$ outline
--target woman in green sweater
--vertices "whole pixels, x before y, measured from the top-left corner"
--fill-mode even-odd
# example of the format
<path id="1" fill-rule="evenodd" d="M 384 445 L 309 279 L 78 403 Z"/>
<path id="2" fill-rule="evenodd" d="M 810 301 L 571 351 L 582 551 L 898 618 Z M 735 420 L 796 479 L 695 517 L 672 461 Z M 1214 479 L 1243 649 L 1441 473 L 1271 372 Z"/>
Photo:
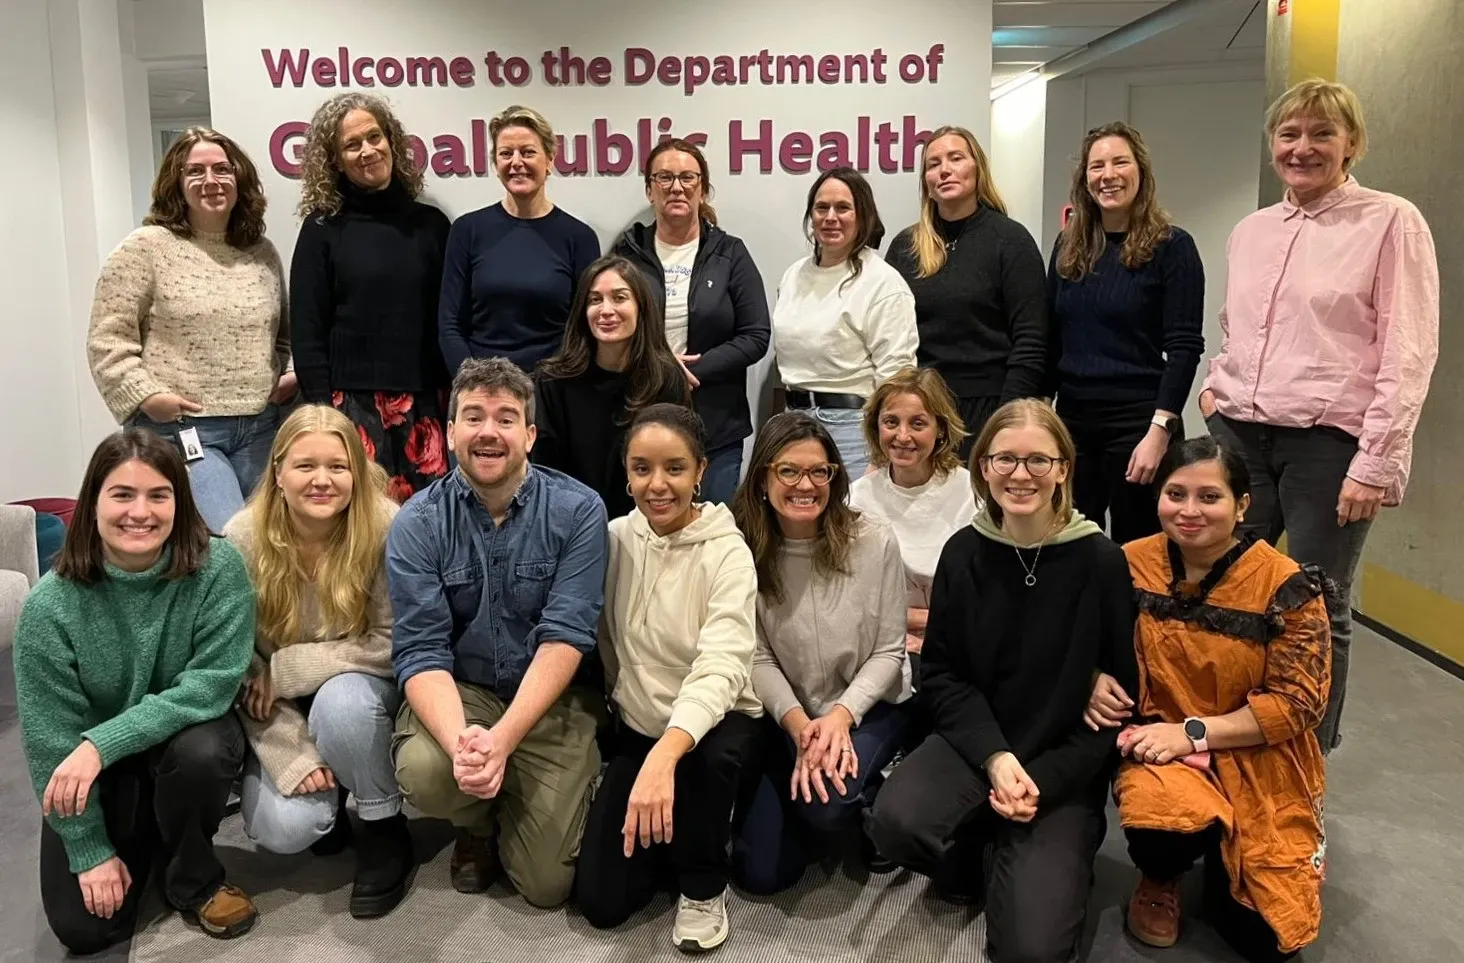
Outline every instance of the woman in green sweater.
<path id="1" fill-rule="evenodd" d="M 44 815 L 40 856 L 40 894 L 49 923 L 61 942 L 75 953 L 95 952 L 130 937 L 153 860 L 161 856 L 166 899 L 211 935 L 227 939 L 249 930 L 257 914 L 248 896 L 226 882 L 212 843 L 245 752 L 244 735 L 231 709 L 254 647 L 254 595 L 241 557 L 229 543 L 210 537 L 194 503 L 183 459 L 171 445 L 147 430 L 129 429 L 104 439 L 91 458 L 59 561 L 27 598 L 16 634 L 13 659 L 25 756 Z"/>

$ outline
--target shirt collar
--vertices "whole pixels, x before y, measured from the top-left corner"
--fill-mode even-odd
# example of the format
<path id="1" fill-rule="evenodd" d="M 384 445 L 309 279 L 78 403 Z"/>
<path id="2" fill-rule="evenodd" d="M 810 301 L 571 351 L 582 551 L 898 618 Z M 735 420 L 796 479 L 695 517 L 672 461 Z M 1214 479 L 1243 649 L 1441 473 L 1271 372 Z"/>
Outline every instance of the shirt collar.
<path id="1" fill-rule="evenodd" d="M 1299 214 L 1309 218 L 1314 218 L 1339 204 L 1357 192 L 1361 188 L 1355 177 L 1349 174 L 1343 183 L 1322 197 L 1306 205 L 1296 205 L 1291 201 L 1289 190 L 1284 193 L 1282 202 L 1283 218 L 1287 220 Z"/>
<path id="2" fill-rule="evenodd" d="M 526 505 L 541 483 L 542 473 L 531 461 L 527 466 L 524 480 L 510 501 L 511 507 L 520 508 Z M 468 501 L 481 504 L 475 491 L 459 465 L 451 472 L 449 484 L 457 496 Z"/>

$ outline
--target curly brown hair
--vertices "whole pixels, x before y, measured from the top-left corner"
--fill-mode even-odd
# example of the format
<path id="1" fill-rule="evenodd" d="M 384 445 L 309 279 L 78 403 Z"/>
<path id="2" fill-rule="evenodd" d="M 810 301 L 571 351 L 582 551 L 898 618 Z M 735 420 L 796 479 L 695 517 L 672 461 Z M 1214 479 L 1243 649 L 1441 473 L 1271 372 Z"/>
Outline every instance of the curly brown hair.
<path id="1" fill-rule="evenodd" d="M 359 92 L 350 92 L 333 96 L 322 104 L 313 115 L 303 153 L 301 168 L 301 198 L 296 211 L 302 219 L 314 214 L 327 217 L 337 213 L 343 204 L 338 180 L 342 173 L 339 161 L 339 133 L 342 122 L 352 110 L 364 110 L 373 116 L 388 141 L 392 159 L 392 178 L 402 184 L 409 196 L 415 199 L 423 189 L 423 173 L 414 163 L 409 141 L 402 125 L 383 98 Z"/>
<path id="2" fill-rule="evenodd" d="M 266 199 L 255 165 L 239 145 L 231 139 L 211 128 L 193 127 L 185 131 L 172 145 L 164 156 L 153 184 L 150 210 L 144 219 L 144 224 L 165 227 L 178 237 L 191 238 L 194 232 L 189 219 L 189 210 L 182 184 L 182 172 L 193 147 L 200 143 L 214 143 L 222 149 L 235 171 L 236 201 L 226 226 L 226 240 L 233 248 L 246 249 L 258 243 L 264 236 Z"/>
<path id="3" fill-rule="evenodd" d="M 1072 177 L 1069 200 L 1074 213 L 1062 232 L 1057 262 L 1057 274 L 1066 280 L 1078 281 L 1095 268 L 1107 245 L 1101 210 L 1089 191 L 1087 169 L 1092 148 L 1098 141 L 1108 137 L 1119 137 L 1128 144 L 1139 179 L 1139 185 L 1129 218 L 1129 227 L 1120 250 L 1120 261 L 1126 268 L 1135 269 L 1151 261 L 1158 244 L 1171 236 L 1171 219 L 1157 203 L 1157 185 L 1149 153 L 1140 133 L 1125 122 L 1113 122 L 1087 131 Z"/>

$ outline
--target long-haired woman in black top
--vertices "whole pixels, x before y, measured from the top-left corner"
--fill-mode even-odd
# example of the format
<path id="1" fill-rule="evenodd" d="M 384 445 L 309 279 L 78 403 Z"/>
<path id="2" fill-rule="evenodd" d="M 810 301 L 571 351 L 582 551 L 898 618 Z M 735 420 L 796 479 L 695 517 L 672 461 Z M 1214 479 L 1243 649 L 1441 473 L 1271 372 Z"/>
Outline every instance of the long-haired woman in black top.
<path id="1" fill-rule="evenodd" d="M 1107 515 L 1113 539 L 1120 544 L 1158 532 L 1157 498 L 1152 487 L 1155 470 L 1171 441 L 1183 437 L 1180 412 L 1186 403 L 1204 344 L 1202 325 L 1205 289 L 1203 267 L 1194 241 L 1158 206 L 1156 182 L 1148 152 L 1139 131 L 1120 121 L 1088 131 L 1074 172 L 1070 198 L 1073 214 L 1054 247 L 1048 277 L 1049 310 L 1053 321 L 1048 391 L 1056 393 L 1058 410 L 1074 437 L 1077 454 L 1073 468 L 1076 506 L 1100 526 Z"/>
<path id="2" fill-rule="evenodd" d="M 559 470 L 593 488 L 600 495 L 612 520 L 633 510 L 623 460 L 624 437 L 634 413 L 659 401 L 687 405 L 690 399 L 684 374 L 666 341 L 660 304 L 644 274 L 624 257 L 609 255 L 594 261 L 581 277 L 559 351 L 539 365 L 536 374 L 536 439 L 531 454 L 536 464 Z"/>

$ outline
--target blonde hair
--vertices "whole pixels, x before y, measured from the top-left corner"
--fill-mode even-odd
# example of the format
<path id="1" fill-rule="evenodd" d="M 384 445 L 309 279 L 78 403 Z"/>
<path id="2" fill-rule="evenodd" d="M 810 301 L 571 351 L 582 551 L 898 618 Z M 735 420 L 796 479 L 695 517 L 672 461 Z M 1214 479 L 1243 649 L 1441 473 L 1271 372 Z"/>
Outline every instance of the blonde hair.
<path id="1" fill-rule="evenodd" d="M 879 422 L 884 406 L 897 396 L 907 394 L 916 396 L 937 424 L 937 439 L 930 458 L 935 471 L 943 476 L 961 465 L 957 452 L 968 433 L 958 410 L 956 401 L 941 375 L 933 368 L 906 367 L 897 372 L 879 386 L 866 402 L 863 411 L 863 429 L 872 464 L 879 469 L 890 463 L 880 444 Z"/>
<path id="2" fill-rule="evenodd" d="M 947 125 L 935 129 L 921 147 L 918 193 L 920 204 L 920 217 L 913 229 L 910 244 L 918 264 L 917 277 L 926 278 L 933 276 L 945 265 L 947 257 L 945 244 L 936 229 L 937 207 L 935 199 L 930 195 L 925 175 L 927 158 L 930 144 L 947 135 L 956 135 L 963 139 L 976 167 L 976 196 L 979 203 L 1006 215 L 1007 209 L 993 181 L 987 156 L 972 133 L 964 127 Z"/>
<path id="3" fill-rule="evenodd" d="M 511 105 L 503 110 L 490 121 L 489 126 L 490 141 L 495 152 L 498 138 L 503 131 L 510 127 L 522 127 L 534 132 L 551 163 L 557 154 L 557 141 L 552 127 L 544 116 L 530 107 L 519 105 Z"/>
<path id="4" fill-rule="evenodd" d="M 369 94 L 351 92 L 334 96 L 321 105 L 314 114 L 306 139 L 301 168 L 301 197 L 296 214 L 302 218 L 315 214 L 326 218 L 340 211 L 343 200 L 339 185 L 342 174 L 339 157 L 340 128 L 345 118 L 351 111 L 359 109 L 371 114 L 386 137 L 392 158 L 392 178 L 402 184 L 410 197 L 416 198 L 423 188 L 423 172 L 416 167 L 404 128 L 383 99 Z"/>
<path id="5" fill-rule="evenodd" d="M 1294 117 L 1303 116 L 1324 118 L 1347 129 L 1353 153 L 1343 161 L 1343 170 L 1348 171 L 1367 154 L 1368 141 L 1362 105 L 1356 94 L 1344 84 L 1313 78 L 1295 84 L 1274 101 L 1268 108 L 1265 119 L 1265 133 L 1269 141 L 1281 125 Z"/>
<path id="6" fill-rule="evenodd" d="M 990 486 L 981 471 L 980 461 L 987 456 L 997 434 L 1006 429 L 1030 425 L 1046 430 L 1057 446 L 1059 459 L 1068 467 L 1065 477 L 1055 488 L 1052 500 L 1058 526 L 1064 526 L 1070 521 L 1073 510 L 1073 468 L 1076 455 L 1074 442 L 1067 428 L 1050 405 L 1040 400 L 1028 398 L 1014 400 L 1003 405 L 989 418 L 974 444 L 970 455 L 969 468 L 978 499 L 995 522 L 1000 524 L 1002 519 L 1001 508 L 991 496 Z"/>
<path id="7" fill-rule="evenodd" d="M 301 640 L 300 601 L 302 586 L 311 581 L 317 590 L 322 633 L 356 634 L 367 630 L 369 604 L 384 561 L 385 543 L 392 513 L 385 471 L 367 457 L 358 429 L 343 413 L 324 405 L 301 405 L 280 426 L 271 449 L 269 475 L 260 482 L 246 507 L 254 534 L 254 549 L 247 563 L 257 596 L 257 633 L 279 647 Z M 330 434 L 342 440 L 354 482 L 352 496 L 314 572 L 306 572 L 299 555 L 299 542 L 277 476 L 293 444 L 306 434 Z"/>
<path id="8" fill-rule="evenodd" d="M 1128 144 L 1139 178 L 1139 184 L 1131 211 L 1126 236 L 1120 249 L 1120 261 L 1128 269 L 1138 268 L 1150 261 L 1158 244 L 1171 235 L 1171 219 L 1157 203 L 1157 186 L 1149 153 L 1140 133 L 1125 122 L 1114 122 L 1089 130 L 1084 139 L 1080 155 L 1073 174 L 1070 196 L 1073 216 L 1062 232 L 1057 264 L 1057 274 L 1068 281 L 1078 281 L 1095 268 L 1107 245 L 1100 208 L 1088 189 L 1088 164 L 1093 146 L 1100 140 L 1110 137 L 1120 138 Z"/>

